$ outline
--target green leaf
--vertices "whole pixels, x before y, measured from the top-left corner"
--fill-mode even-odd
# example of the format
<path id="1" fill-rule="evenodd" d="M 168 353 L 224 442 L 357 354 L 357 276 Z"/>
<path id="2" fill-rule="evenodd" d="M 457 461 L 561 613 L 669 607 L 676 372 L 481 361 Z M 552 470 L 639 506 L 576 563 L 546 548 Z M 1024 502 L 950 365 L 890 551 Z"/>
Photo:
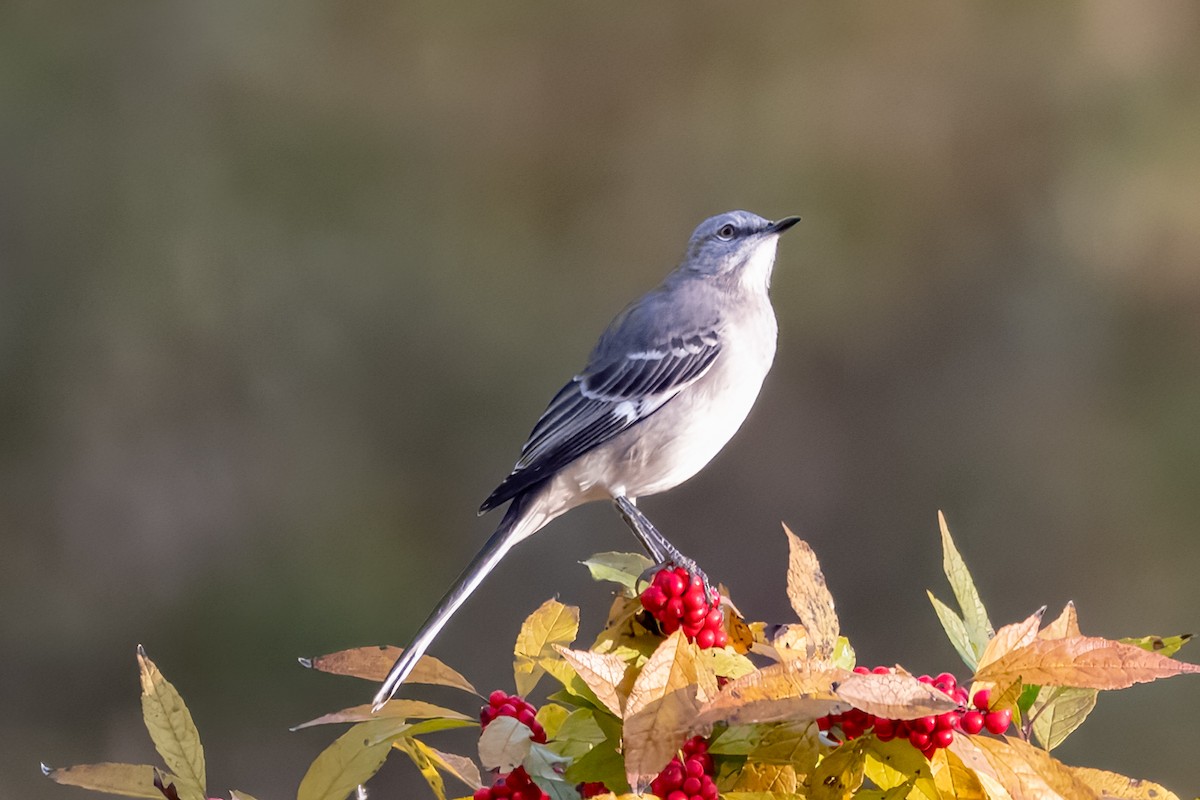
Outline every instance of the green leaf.
<path id="1" fill-rule="evenodd" d="M 1038 741 L 1046 751 L 1050 751 L 1057 747 L 1080 726 L 1096 705 L 1099 690 L 1062 687 L 1041 687 L 1036 700 L 1032 703 L 1026 716 L 1032 720 L 1032 730 Z"/>
<path id="2" fill-rule="evenodd" d="M 944 515 L 939 510 L 939 522 L 944 553 L 943 568 L 960 608 L 967 634 L 977 663 L 983 653 L 988 641 L 994 634 L 994 630 L 969 572 L 951 537 Z"/>
<path id="3" fill-rule="evenodd" d="M 554 739 L 557 735 L 559 729 L 571 712 L 563 706 L 553 703 L 545 703 L 537 712 L 535 718 L 544 730 L 548 739 Z"/>
<path id="4" fill-rule="evenodd" d="M 174 776 L 177 789 L 184 800 L 204 800 L 206 782 L 204 754 L 197 729 L 187 708 L 178 692 L 146 655 L 145 651 L 139 644 L 137 651 L 142 691 L 141 699 L 144 722 L 156 749 Z"/>
<path id="5" fill-rule="evenodd" d="M 583 708 L 571 712 L 561 724 L 550 746 L 560 755 L 571 758 L 577 758 L 588 752 L 593 746 L 605 741 L 607 737 L 596 720 L 595 712 L 591 709 Z"/>
<path id="6" fill-rule="evenodd" d="M 1151 636 L 1119 639 L 1121 643 L 1131 644 L 1166 657 L 1171 657 L 1185 644 L 1192 638 L 1192 634 L 1185 634 L 1171 637 Z"/>
<path id="7" fill-rule="evenodd" d="M 105 763 L 87 764 L 54 769 L 42 765 L 43 773 L 56 783 L 83 788 L 110 794 L 162 800 L 163 794 L 154 786 L 155 770 L 154 766 L 106 762 Z M 167 775 L 163 779 L 168 784 L 176 781 L 176 777 Z"/>
<path id="8" fill-rule="evenodd" d="M 382 719 L 354 725 L 328 747 L 313 761 L 302 780 L 297 793 L 297 800 L 344 800 L 359 785 L 371 778 L 383 764 L 397 735 L 397 720 Z M 402 733 L 406 726 L 401 726 Z"/>
<path id="9" fill-rule="evenodd" d="M 848 670 L 852 670 L 856 663 L 856 654 L 848 639 L 844 636 L 839 636 L 835 644 L 833 653 L 830 661 L 833 666 Z"/>
<path id="10" fill-rule="evenodd" d="M 974 647 L 962 618 L 948 606 L 937 598 L 931 591 L 927 590 L 927 594 L 934 609 L 950 642 L 970 670 L 974 671 L 977 666 L 977 657 Z"/>
<path id="11" fill-rule="evenodd" d="M 625 589 L 626 596 L 632 597 L 637 594 L 637 584 L 642 575 L 654 565 L 645 555 L 634 553 L 606 552 L 596 554 L 581 563 L 589 569 L 592 578 L 597 581 L 605 581 L 617 583 Z"/>
<path id="12" fill-rule="evenodd" d="M 564 777 L 573 785 L 583 782 L 603 782 L 612 790 L 616 792 L 628 791 L 629 787 L 625 775 L 624 760 L 615 747 L 617 740 L 605 739 L 583 754 L 577 757 L 567 769 Z"/>
<path id="13" fill-rule="evenodd" d="M 1016 702 L 1017 719 L 1024 718 L 1037 699 L 1042 687 L 1034 685 L 1028 685 L 1023 687 L 1021 693 Z"/>
<path id="14" fill-rule="evenodd" d="M 522 765 L 537 785 L 554 800 L 578 800 L 579 793 L 574 782 L 569 784 L 564 780 L 564 774 L 571 761 L 555 753 L 545 745 L 534 743 Z"/>

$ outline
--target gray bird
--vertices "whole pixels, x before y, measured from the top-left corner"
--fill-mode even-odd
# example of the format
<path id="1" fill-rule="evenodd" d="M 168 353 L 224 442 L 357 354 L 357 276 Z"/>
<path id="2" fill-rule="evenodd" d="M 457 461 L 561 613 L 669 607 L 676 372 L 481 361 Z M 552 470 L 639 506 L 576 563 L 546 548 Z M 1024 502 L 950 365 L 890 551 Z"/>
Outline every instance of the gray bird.
<path id="1" fill-rule="evenodd" d="M 373 701 L 376 711 L 391 698 L 452 615 L 513 546 L 573 507 L 595 500 L 613 500 L 654 559 L 688 563 L 634 507 L 637 498 L 669 490 L 699 472 L 739 429 L 756 399 L 776 352 L 777 324 L 768 291 L 779 236 L 800 220 L 792 216 L 773 222 L 746 211 L 734 211 L 707 219 L 692 234 L 683 261 L 660 285 L 622 310 L 601 336 L 585 367 L 557 393 L 534 427 L 513 470 L 483 503 L 480 514 L 512 501 L 497 529 L 436 607 L 390 671 Z"/>

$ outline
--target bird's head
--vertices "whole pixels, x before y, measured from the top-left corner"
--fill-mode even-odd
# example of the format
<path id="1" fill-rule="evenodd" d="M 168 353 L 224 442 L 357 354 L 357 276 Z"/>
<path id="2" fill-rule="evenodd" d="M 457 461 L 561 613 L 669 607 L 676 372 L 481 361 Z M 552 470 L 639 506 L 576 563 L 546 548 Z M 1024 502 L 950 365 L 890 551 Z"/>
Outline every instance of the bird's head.
<path id="1" fill-rule="evenodd" d="M 779 236 L 798 222 L 800 217 L 786 217 L 774 222 L 747 211 L 737 210 L 711 217 L 700 224 L 691 236 L 684 265 L 689 271 L 712 276 L 727 276 L 748 287 L 768 287 Z"/>

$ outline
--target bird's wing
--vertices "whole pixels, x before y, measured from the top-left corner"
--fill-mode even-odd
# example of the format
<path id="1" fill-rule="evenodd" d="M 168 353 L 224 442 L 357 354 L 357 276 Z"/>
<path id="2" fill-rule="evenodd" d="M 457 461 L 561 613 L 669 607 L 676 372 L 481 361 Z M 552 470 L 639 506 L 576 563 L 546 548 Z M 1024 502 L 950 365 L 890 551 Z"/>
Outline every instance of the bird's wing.
<path id="1" fill-rule="evenodd" d="M 651 415 L 710 368 L 721 348 L 720 337 L 714 328 L 670 339 L 646 348 L 594 359 L 587 368 L 559 391 L 533 429 L 512 472 L 481 506 L 481 513 L 499 505 L 553 474 L 582 455 Z"/>

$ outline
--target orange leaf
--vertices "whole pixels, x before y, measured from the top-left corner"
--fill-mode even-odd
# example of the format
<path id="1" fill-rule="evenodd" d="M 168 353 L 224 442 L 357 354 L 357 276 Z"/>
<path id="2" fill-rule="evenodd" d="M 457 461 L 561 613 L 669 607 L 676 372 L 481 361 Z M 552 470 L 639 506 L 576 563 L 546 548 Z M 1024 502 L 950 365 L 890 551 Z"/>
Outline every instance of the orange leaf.
<path id="1" fill-rule="evenodd" d="M 321 672 L 354 677 L 381 682 L 402 652 L 402 648 L 391 646 L 370 646 L 344 650 L 312 658 L 299 658 L 301 665 Z M 425 655 L 419 660 L 406 682 L 447 686 L 460 689 L 478 695 L 477 691 L 466 678 L 433 656 Z"/>
<path id="2" fill-rule="evenodd" d="M 1076 609 L 1073 602 L 1068 602 L 1063 611 L 1058 618 L 1044 627 L 1037 635 L 1040 639 L 1058 639 L 1082 636 L 1079 628 Z"/>
<path id="3" fill-rule="evenodd" d="M 1044 606 L 1024 621 L 1001 627 L 988 642 L 978 663 L 976 670 L 977 674 L 983 671 L 984 667 L 1013 650 L 1030 643 L 1036 638 L 1045 607 Z"/>
<path id="4" fill-rule="evenodd" d="M 1200 672 L 1200 665 L 1176 661 L 1131 645 L 1096 637 L 1072 637 L 1055 640 L 1037 639 L 1004 655 L 981 670 L 976 676 L 976 680 L 1002 683 L 1019 678 L 1023 683 L 1047 686 L 1064 686 L 1105 690 L 1125 688 L 1132 685 L 1181 674 Z"/>
<path id="5" fill-rule="evenodd" d="M 818 658 L 829 658 L 839 634 L 839 623 L 832 596 L 827 587 L 826 582 L 815 554 L 809 545 L 794 534 L 787 526 L 782 525 L 790 547 L 787 575 L 787 592 L 790 603 L 808 634 L 808 656 Z"/>
<path id="6" fill-rule="evenodd" d="M 915 677 L 902 673 L 882 674 L 853 674 L 835 687 L 836 695 L 853 706 L 871 714 L 894 719 L 912 719 L 953 710 L 959 705 L 944 693 L 930 685 L 919 682 Z"/>

